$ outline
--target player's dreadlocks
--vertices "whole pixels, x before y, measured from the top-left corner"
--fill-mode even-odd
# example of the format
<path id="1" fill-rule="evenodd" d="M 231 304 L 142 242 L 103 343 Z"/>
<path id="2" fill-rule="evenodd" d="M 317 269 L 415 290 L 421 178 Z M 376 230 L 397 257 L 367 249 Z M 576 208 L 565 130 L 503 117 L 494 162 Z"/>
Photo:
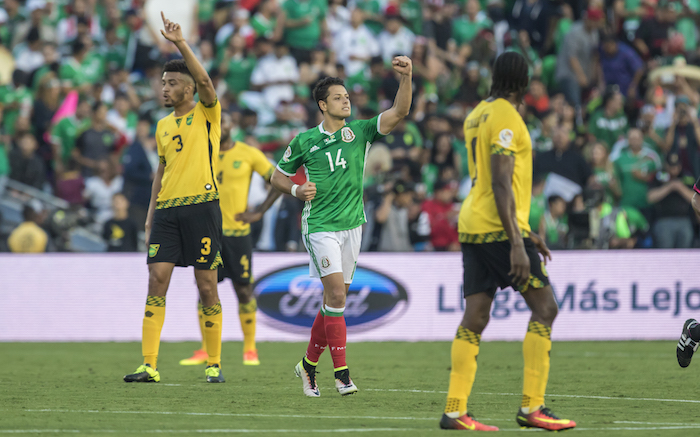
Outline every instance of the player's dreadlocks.
<path id="1" fill-rule="evenodd" d="M 177 72 L 188 76 L 193 79 L 194 85 L 193 94 L 197 94 L 197 88 L 196 81 L 194 81 L 194 78 L 190 72 L 184 59 L 175 59 L 166 62 L 163 68 L 163 72 Z"/>
<path id="2" fill-rule="evenodd" d="M 313 95 L 314 101 L 318 104 L 319 101 L 326 101 L 329 95 L 329 88 L 334 85 L 345 86 L 344 81 L 337 77 L 325 77 L 317 82 L 313 90 Z M 320 104 L 319 107 L 320 110 Z"/>
<path id="3" fill-rule="evenodd" d="M 529 83 L 529 69 L 527 61 L 521 54 L 514 52 L 505 52 L 496 59 L 493 69 L 493 78 L 490 95 L 495 98 L 507 98 L 513 93 L 515 93 L 519 102 L 524 96 Z"/>

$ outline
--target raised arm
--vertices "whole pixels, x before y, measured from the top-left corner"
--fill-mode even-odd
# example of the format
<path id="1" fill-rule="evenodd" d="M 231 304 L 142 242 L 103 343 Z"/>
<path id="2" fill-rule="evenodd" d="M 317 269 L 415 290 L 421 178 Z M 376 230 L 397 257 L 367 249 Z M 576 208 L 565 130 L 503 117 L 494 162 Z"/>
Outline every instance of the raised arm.
<path id="1" fill-rule="evenodd" d="M 406 56 L 397 56 L 392 60 L 392 64 L 395 71 L 401 74 L 400 85 L 392 107 L 382 113 L 380 119 L 380 133 L 385 135 L 391 132 L 401 120 L 409 114 L 412 100 L 412 60 Z"/>
<path id="2" fill-rule="evenodd" d="M 188 69 L 194 78 L 199 96 L 199 100 L 206 106 L 211 106 L 216 102 L 217 98 L 215 89 L 212 81 L 205 69 L 196 57 L 183 36 L 180 25 L 165 18 L 161 10 L 161 16 L 163 20 L 164 28 L 161 33 L 166 39 L 174 43 L 182 55 L 187 65 Z"/>

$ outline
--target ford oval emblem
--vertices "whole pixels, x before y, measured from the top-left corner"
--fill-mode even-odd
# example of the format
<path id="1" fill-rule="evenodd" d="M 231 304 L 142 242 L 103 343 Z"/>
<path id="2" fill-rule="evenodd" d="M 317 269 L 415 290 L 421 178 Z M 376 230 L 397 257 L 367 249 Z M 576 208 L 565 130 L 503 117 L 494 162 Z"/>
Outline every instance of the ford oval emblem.
<path id="1" fill-rule="evenodd" d="M 308 332 L 322 304 L 323 288 L 320 280 L 310 278 L 308 264 L 287 267 L 267 274 L 258 280 L 254 289 L 259 309 L 266 317 L 261 320 L 276 328 L 287 331 Z M 376 271 L 358 266 L 348 293 L 344 314 L 349 332 L 357 332 L 371 329 L 401 316 L 407 308 L 408 300 L 405 288 L 392 278 Z"/>

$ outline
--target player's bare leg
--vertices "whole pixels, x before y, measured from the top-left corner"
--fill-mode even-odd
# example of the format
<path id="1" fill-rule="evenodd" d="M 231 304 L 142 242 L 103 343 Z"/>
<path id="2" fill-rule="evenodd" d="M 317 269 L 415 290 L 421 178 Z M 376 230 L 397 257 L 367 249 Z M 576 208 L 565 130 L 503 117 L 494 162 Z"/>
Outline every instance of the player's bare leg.
<path id="1" fill-rule="evenodd" d="M 523 345 L 524 369 L 523 399 L 521 407 L 516 417 L 517 422 L 524 427 L 536 427 L 554 431 L 574 428 L 577 424 L 573 421 L 556 417 L 544 404 L 544 399 L 550 366 L 551 336 L 552 325 L 558 313 L 558 307 L 551 286 L 548 285 L 542 288 L 530 288 L 521 294 L 532 311 L 527 333 Z"/>
<path id="2" fill-rule="evenodd" d="M 203 308 L 204 332 L 204 337 L 207 347 L 208 358 L 207 365 L 205 372 L 208 382 L 224 382 L 225 380 L 221 372 L 221 343 L 222 321 L 222 311 L 217 289 L 217 270 L 203 270 L 195 269 L 195 277 Z"/>
<path id="3" fill-rule="evenodd" d="M 243 346 L 243 365 L 260 365 L 255 342 L 256 326 L 256 321 L 257 303 L 253 293 L 253 287 L 251 283 L 245 284 L 234 282 L 234 289 L 238 299 L 239 309 L 239 318 L 242 331 L 244 335 Z"/>
<path id="4" fill-rule="evenodd" d="M 491 305 L 494 299 L 487 293 L 477 293 L 466 296 L 466 306 L 463 318 L 452 344 L 451 355 L 451 372 L 446 407 L 440 423 L 441 429 L 451 429 L 497 431 L 499 428 L 479 423 L 467 410 L 467 402 L 475 379 L 481 334 L 489 322 Z"/>
<path id="5" fill-rule="evenodd" d="M 160 376 L 157 370 L 157 360 L 159 349 L 160 337 L 165 315 L 165 299 L 174 267 L 173 263 L 160 262 L 148 264 L 149 271 L 148 294 L 144 315 L 142 331 L 142 353 L 144 357 L 144 363 L 133 373 L 124 377 L 124 382 L 160 382 Z"/>

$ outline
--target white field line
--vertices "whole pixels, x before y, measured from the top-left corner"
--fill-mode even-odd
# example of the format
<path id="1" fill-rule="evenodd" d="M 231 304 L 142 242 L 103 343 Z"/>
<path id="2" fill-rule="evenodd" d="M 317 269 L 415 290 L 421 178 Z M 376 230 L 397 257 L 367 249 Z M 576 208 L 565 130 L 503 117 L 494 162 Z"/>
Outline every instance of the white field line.
<path id="1" fill-rule="evenodd" d="M 30 433 L 34 434 L 45 433 L 116 433 L 123 434 L 156 433 L 172 434 L 177 433 L 293 433 L 342 433 L 365 432 L 392 432 L 425 431 L 424 429 L 412 428 L 350 428 L 344 429 L 270 429 L 266 430 L 258 429 L 202 429 L 180 430 L 171 429 L 133 430 L 121 430 L 101 429 L 87 430 L 65 429 L 34 429 L 0 430 L 0 434 L 21 434 Z M 677 426 L 625 427 L 609 427 L 575 428 L 579 431 L 626 431 L 671 430 L 700 429 L 700 425 L 679 425 Z M 508 432 L 521 432 L 526 431 L 537 432 L 541 431 L 537 429 L 524 430 L 523 429 L 502 429 L 499 431 Z"/>
<path id="2" fill-rule="evenodd" d="M 88 410 L 49 409 L 25 409 L 25 412 L 69 413 L 97 413 L 120 414 L 143 414 L 166 415 L 206 416 L 241 417 L 285 418 L 300 418 L 305 419 L 309 418 L 328 419 L 347 419 L 348 416 L 305 415 L 285 414 L 270 414 L 248 413 L 213 413 L 181 412 L 155 411 L 140 411 Z M 355 416 L 354 419 L 379 420 L 410 420 L 439 421 L 439 414 L 436 412 L 436 417 L 430 418 L 402 417 L 364 416 Z"/>
<path id="3" fill-rule="evenodd" d="M 0 434 L 4 433 L 15 434 L 32 433 L 34 434 L 43 433 L 114 433 L 130 435 L 145 433 L 161 433 L 165 434 L 186 433 L 252 433 L 314 433 L 345 433 L 368 432 L 394 432 L 417 431 L 420 429 L 400 428 L 351 428 L 343 429 L 338 429 L 234 429 L 190 429 L 192 430 L 180 429 L 123 430 L 101 429 L 84 430 L 66 429 L 44 429 L 22 430 L 0 430 Z"/>
<path id="4" fill-rule="evenodd" d="M 587 399 L 610 400 L 641 401 L 669 402 L 688 403 L 700 403 L 700 400 L 669 399 L 655 398 L 644 398 L 622 397 L 597 396 L 589 395 L 576 395 L 554 394 L 546 394 L 545 397 L 574 398 Z M 447 394 L 447 391 L 423 390 L 401 389 L 362 389 L 365 391 L 392 392 L 422 393 Z M 522 393 L 502 393 L 481 392 L 473 394 L 482 395 L 507 396 L 522 396 Z"/>

